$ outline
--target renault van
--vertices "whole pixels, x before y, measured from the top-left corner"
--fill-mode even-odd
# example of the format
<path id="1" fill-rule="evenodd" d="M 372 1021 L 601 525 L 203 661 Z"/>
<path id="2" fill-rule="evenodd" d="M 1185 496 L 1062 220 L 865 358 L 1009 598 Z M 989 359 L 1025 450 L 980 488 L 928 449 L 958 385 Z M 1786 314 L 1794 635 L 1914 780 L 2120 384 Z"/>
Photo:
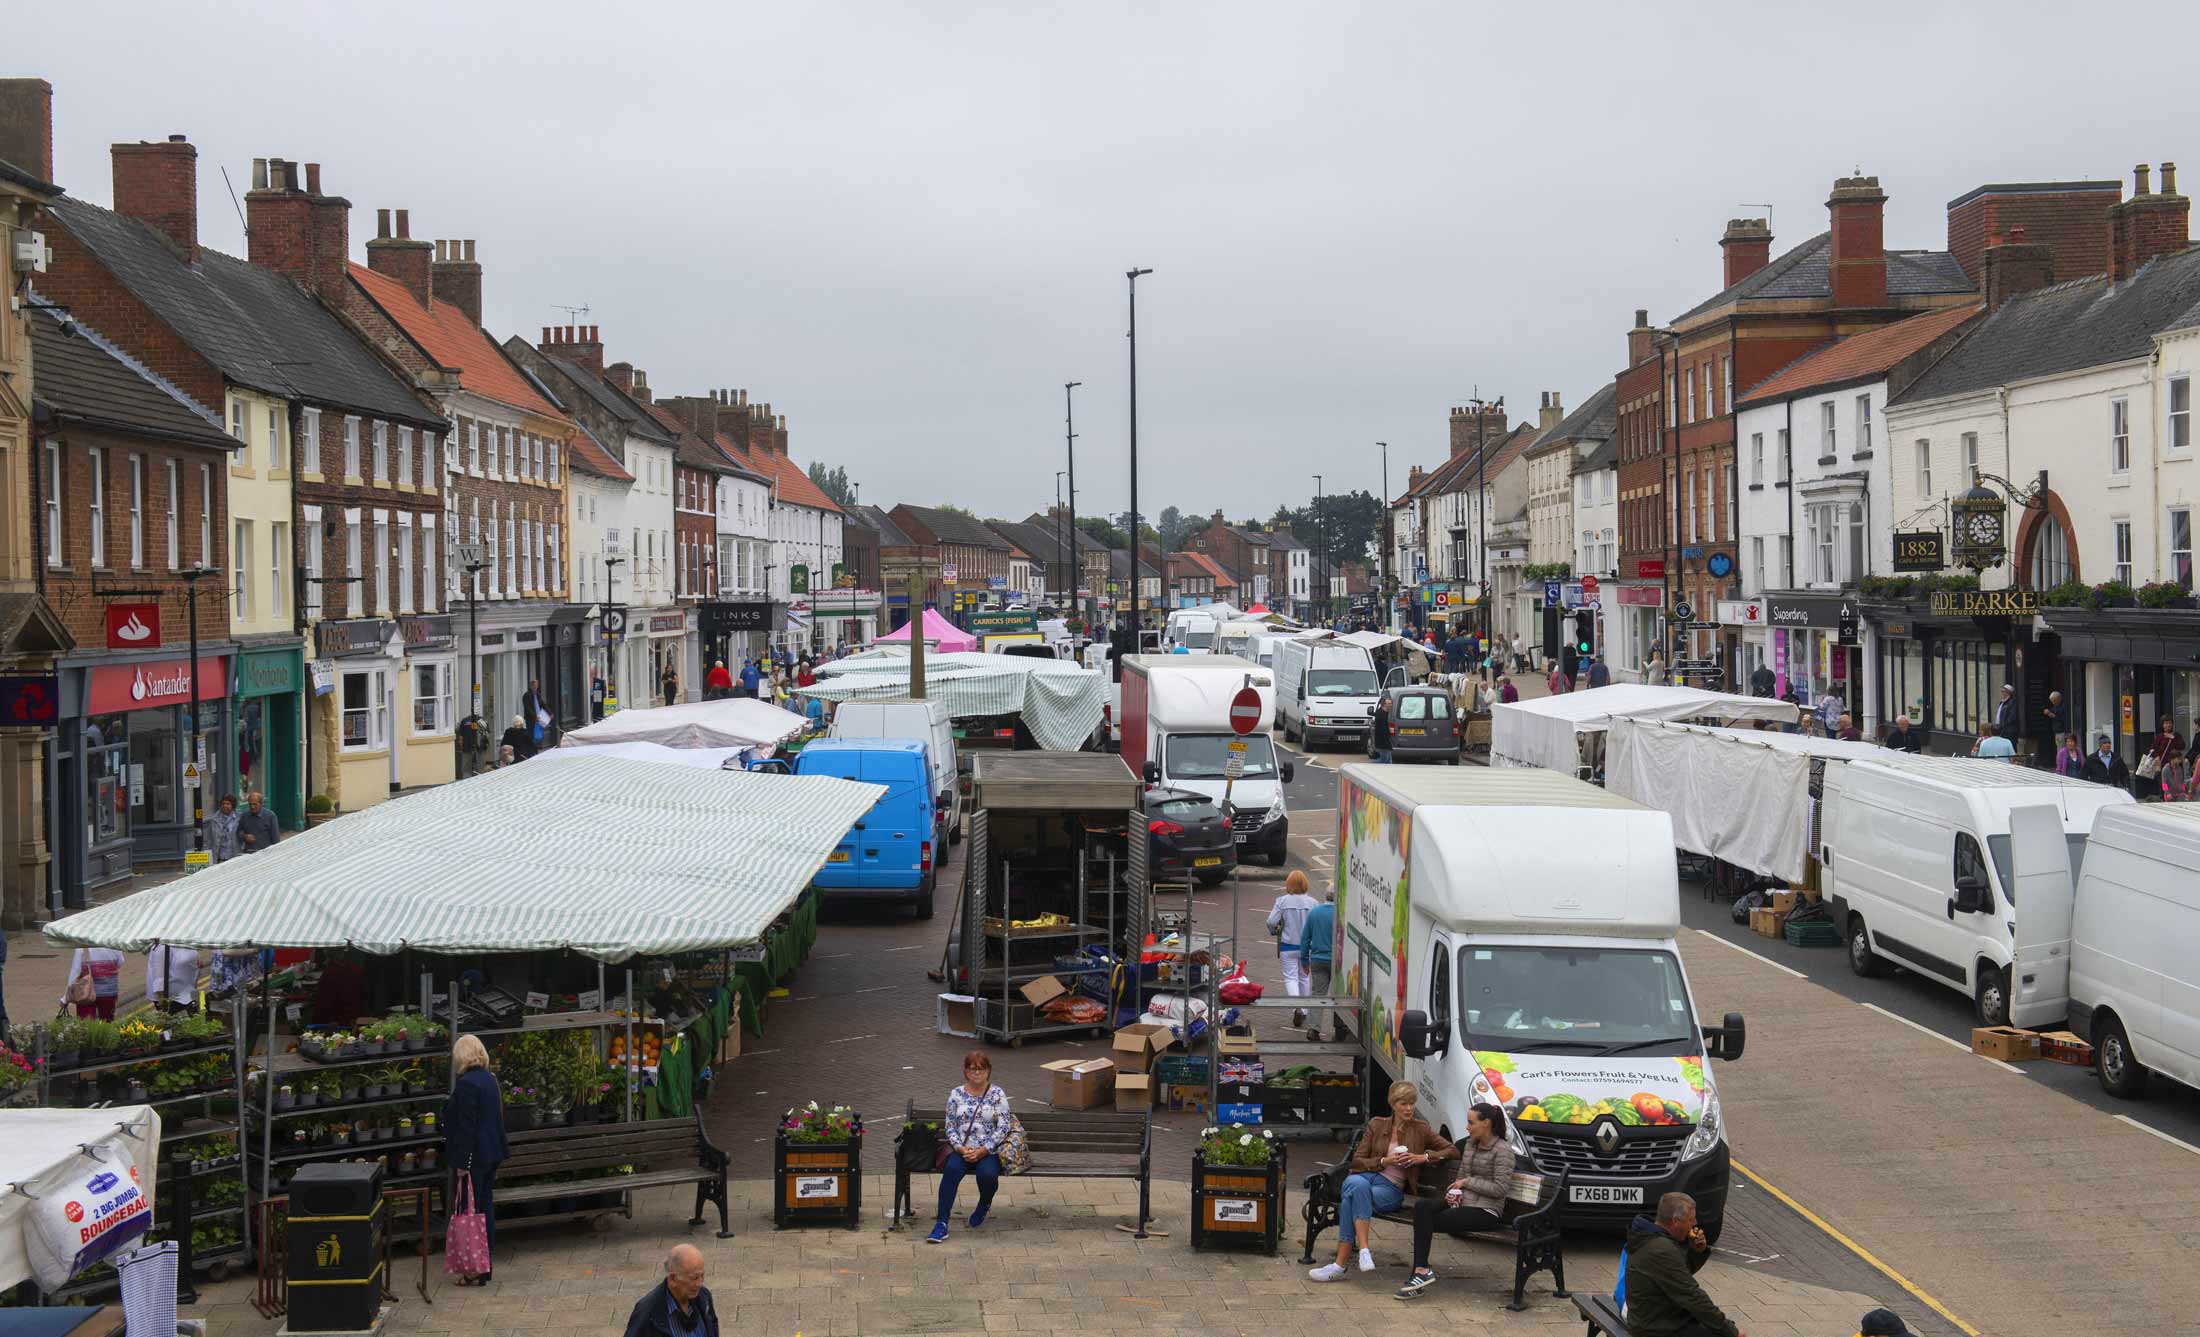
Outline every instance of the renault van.
<path id="1" fill-rule="evenodd" d="M 1325 742 L 1359 746 L 1368 735 L 1378 695 L 1378 675 L 1368 649 L 1331 637 L 1303 637 L 1285 641 L 1277 649 L 1272 670 L 1276 685 L 1276 717 L 1287 741 L 1298 739 L 1310 750 Z"/>
<path id="2" fill-rule="evenodd" d="M 854 899 L 900 901 L 911 904 L 920 920 L 933 917 L 936 879 L 933 774 L 926 742 L 912 739 L 827 739 L 813 740 L 795 759 L 796 775 L 825 775 L 885 786 L 886 791 L 837 843 L 815 878 L 815 885 L 827 895 Z"/>

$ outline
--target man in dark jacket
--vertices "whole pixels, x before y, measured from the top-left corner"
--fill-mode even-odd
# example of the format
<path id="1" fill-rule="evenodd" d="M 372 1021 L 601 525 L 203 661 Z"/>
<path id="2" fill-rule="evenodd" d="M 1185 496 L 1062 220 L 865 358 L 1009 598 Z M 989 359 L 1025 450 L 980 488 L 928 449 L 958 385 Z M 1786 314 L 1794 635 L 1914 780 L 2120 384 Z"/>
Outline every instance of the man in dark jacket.
<path id="1" fill-rule="evenodd" d="M 666 1259 L 666 1278 L 639 1300 L 631 1313 L 624 1337 L 720 1337 L 720 1326 L 710 1291 L 704 1284 L 704 1258 L 692 1245 L 676 1245 Z"/>
<path id="2" fill-rule="evenodd" d="M 1884 745 L 1891 750 L 1919 754 L 1922 750 L 1922 738 L 1918 731 L 1912 728 L 1908 715 L 1898 715 L 1892 728 L 1884 738 Z"/>
<path id="3" fill-rule="evenodd" d="M 2130 784 L 2129 770 L 2122 757 L 2115 752 L 2109 734 L 2096 734 L 2094 751 L 2087 756 L 2080 773 L 2080 779 L 2128 789 Z"/>
<path id="4" fill-rule="evenodd" d="M 1625 1305 L 1628 1329 L 1641 1337 L 1745 1337 L 1741 1330 L 1729 1320 L 1696 1281 L 1694 1275 L 1708 1259 L 1708 1240 L 1698 1228 L 1695 1202 L 1687 1193 L 1667 1193 L 1660 1198 L 1656 1216 L 1636 1215 L 1625 1243 Z"/>
<path id="5" fill-rule="evenodd" d="M 274 813 L 264 806 L 264 796 L 256 791 L 248 795 L 248 811 L 238 817 L 238 848 L 240 854 L 254 853 L 272 846 L 280 840 L 280 828 Z"/>
<path id="6" fill-rule="evenodd" d="M 1764 698 L 1772 698 L 1776 684 L 1776 674 L 1768 665 L 1760 664 L 1752 673 L 1750 682 L 1752 695 Z"/>
<path id="7" fill-rule="evenodd" d="M 1372 721 L 1370 736 L 1370 755 L 1373 760 L 1383 764 L 1392 761 L 1392 724 L 1390 712 L 1390 698 L 1387 693 L 1379 697 Z"/>
<path id="8" fill-rule="evenodd" d="M 2019 716 L 2013 686 L 2005 683 L 2001 688 L 1994 724 L 1995 732 L 2014 743 L 2020 734 Z"/>

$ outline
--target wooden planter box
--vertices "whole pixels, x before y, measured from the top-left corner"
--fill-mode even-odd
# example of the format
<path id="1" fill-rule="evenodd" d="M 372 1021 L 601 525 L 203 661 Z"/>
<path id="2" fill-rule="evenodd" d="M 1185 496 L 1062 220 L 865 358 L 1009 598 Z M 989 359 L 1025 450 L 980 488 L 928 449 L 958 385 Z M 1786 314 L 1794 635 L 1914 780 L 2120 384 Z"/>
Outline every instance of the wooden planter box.
<path id="1" fill-rule="evenodd" d="M 859 1223 L 861 1211 L 861 1131 L 845 1143 L 792 1143 L 781 1133 L 775 1137 L 773 1219 L 774 1229 L 821 1224 L 837 1224 L 853 1231 Z"/>
<path id="2" fill-rule="evenodd" d="M 1195 1150 L 1192 1167 L 1191 1245 L 1195 1250 L 1219 1247 L 1256 1247 L 1273 1256 L 1278 1250 L 1282 1223 L 1286 1214 L 1287 1148 L 1282 1142 L 1273 1143 L 1270 1164 L 1261 1167 L 1207 1166 L 1202 1153 Z"/>

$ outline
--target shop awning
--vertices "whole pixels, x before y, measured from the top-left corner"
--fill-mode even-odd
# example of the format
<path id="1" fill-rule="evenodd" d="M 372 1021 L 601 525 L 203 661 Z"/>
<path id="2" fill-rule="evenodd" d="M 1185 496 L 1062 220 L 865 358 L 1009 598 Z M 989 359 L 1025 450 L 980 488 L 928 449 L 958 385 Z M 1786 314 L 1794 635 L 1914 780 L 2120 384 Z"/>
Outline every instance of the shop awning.
<path id="1" fill-rule="evenodd" d="M 947 703 L 951 719 L 1019 714 L 1038 745 L 1051 750 L 1077 750 L 1094 736 L 1107 703 L 1108 675 L 1063 660 L 971 653 L 927 653 L 926 660 L 927 697 Z M 830 701 L 898 699 L 909 696 L 909 654 L 904 650 L 874 651 L 821 665 L 817 682 L 802 693 Z"/>
<path id="2" fill-rule="evenodd" d="M 672 748 L 743 748 L 772 746 L 802 730 L 805 717 L 756 698 L 725 698 L 721 700 L 680 703 L 673 706 L 625 709 L 562 736 L 559 747 L 566 748 L 633 742 L 649 742 Z"/>
<path id="3" fill-rule="evenodd" d="M 1614 717 L 1668 720 L 1724 720 L 1793 722 L 1800 714 L 1793 704 L 1776 700 L 1682 687 L 1619 684 L 1520 702 L 1493 705 L 1491 762 L 1493 766 L 1542 766 L 1572 775 L 1581 764 L 1577 735 L 1604 731 Z"/>
<path id="4" fill-rule="evenodd" d="M 348 946 L 381 955 L 407 948 L 456 954 L 571 950 L 600 960 L 747 945 L 799 896 L 835 845 L 883 791 L 879 786 L 828 778 L 693 771 L 624 758 L 584 756 L 551 764 L 528 763 L 398 798 L 284 839 L 275 846 L 45 926 L 50 942 L 142 953 L 157 941 L 207 948 Z"/>

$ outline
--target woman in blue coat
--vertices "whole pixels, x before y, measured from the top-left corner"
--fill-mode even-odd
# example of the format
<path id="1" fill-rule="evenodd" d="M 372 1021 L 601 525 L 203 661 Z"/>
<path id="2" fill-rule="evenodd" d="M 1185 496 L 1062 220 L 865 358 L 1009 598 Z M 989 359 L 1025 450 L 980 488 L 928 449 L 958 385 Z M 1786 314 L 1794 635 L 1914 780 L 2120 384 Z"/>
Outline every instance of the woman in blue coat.
<path id="1" fill-rule="evenodd" d="M 496 1167 L 509 1157 L 500 1087 L 489 1067 L 488 1055 L 478 1036 L 461 1035 L 454 1044 L 451 1057 L 456 1078 L 444 1120 L 446 1137 L 445 1160 L 454 1173 L 448 1202 L 457 1210 L 457 1174 L 470 1174 L 475 1209 L 484 1214 L 493 1261 L 496 1235 L 493 1189 Z M 490 1273 L 486 1272 L 461 1284 L 481 1285 L 489 1283 Z"/>

